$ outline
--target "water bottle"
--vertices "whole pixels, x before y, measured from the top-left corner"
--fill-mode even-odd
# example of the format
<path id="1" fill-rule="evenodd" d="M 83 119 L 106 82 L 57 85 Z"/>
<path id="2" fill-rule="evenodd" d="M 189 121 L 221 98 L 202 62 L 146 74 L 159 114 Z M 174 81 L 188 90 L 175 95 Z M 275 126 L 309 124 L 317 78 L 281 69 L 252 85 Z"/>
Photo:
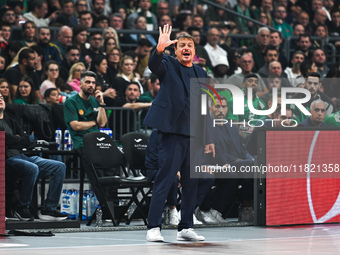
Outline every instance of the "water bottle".
<path id="1" fill-rule="evenodd" d="M 98 206 L 96 212 L 96 227 L 102 227 L 102 222 L 103 224 L 102 219 L 102 215 L 103 215 L 102 211 L 101 206 Z"/>
<path id="2" fill-rule="evenodd" d="M 55 132 L 55 141 L 57 144 L 57 149 L 60 150 L 62 149 L 62 132 L 59 127 Z"/>
<path id="3" fill-rule="evenodd" d="M 66 129 L 64 133 L 64 150 L 70 150 L 70 134 L 68 129 Z"/>

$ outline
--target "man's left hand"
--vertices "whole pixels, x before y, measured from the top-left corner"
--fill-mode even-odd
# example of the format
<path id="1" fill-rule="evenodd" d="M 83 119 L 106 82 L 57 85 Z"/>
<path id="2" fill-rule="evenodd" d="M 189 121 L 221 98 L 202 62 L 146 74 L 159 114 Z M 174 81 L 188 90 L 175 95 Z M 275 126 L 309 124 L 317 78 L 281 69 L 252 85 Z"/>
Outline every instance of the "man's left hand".
<path id="1" fill-rule="evenodd" d="M 214 144 L 209 144 L 205 145 L 205 153 L 213 153 L 213 157 L 215 157 L 215 148 Z"/>

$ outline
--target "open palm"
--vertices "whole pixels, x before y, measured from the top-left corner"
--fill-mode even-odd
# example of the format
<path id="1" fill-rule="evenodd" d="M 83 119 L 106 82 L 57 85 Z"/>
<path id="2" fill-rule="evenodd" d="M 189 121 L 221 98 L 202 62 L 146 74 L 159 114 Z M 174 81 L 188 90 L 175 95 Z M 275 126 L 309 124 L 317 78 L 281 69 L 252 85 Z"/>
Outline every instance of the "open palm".
<path id="1" fill-rule="evenodd" d="M 158 41 L 157 50 L 157 51 L 162 52 L 166 49 L 165 48 L 172 44 L 176 43 L 179 40 L 170 40 L 171 30 L 172 32 L 172 26 L 169 26 L 167 23 L 165 26 L 164 24 L 163 31 L 161 27 L 159 27 L 159 31 L 160 33 Z"/>

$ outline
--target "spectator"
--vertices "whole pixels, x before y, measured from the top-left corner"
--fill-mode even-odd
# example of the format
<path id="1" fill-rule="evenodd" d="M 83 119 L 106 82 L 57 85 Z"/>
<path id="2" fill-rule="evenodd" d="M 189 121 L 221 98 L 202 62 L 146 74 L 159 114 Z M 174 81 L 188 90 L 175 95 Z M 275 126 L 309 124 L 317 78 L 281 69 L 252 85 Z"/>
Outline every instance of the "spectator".
<path id="1" fill-rule="evenodd" d="M 104 40 L 103 49 L 103 54 L 106 55 L 108 51 L 112 48 L 117 46 L 116 43 L 116 39 L 113 37 L 108 37 Z"/>
<path id="2" fill-rule="evenodd" d="M 103 15 L 100 15 L 96 17 L 95 16 L 93 26 L 94 28 L 98 28 L 105 29 L 109 27 L 109 18 Z"/>
<path id="3" fill-rule="evenodd" d="M 15 95 L 15 100 L 14 98 L 13 103 L 20 104 L 36 104 L 40 103 L 35 94 L 34 86 L 33 81 L 30 77 L 26 76 L 24 76 L 19 83 L 19 85 Z"/>
<path id="4" fill-rule="evenodd" d="M 293 30 L 293 36 L 297 36 L 298 38 L 301 34 L 305 34 L 305 30 L 304 26 L 298 23 L 294 25 Z M 295 52 L 298 46 L 298 41 L 299 37 L 298 39 L 294 39 L 292 38 L 290 42 L 290 47 L 291 51 Z"/>
<path id="5" fill-rule="evenodd" d="M 301 50 L 304 54 L 305 56 L 305 60 L 310 60 L 312 59 L 312 55 L 311 48 L 312 44 L 310 36 L 306 34 L 301 34 L 299 37 L 298 43 L 298 47 L 297 50 Z"/>
<path id="6" fill-rule="evenodd" d="M 8 61 L 6 56 L 4 55 L 6 54 L 0 53 L 0 76 L 1 78 L 4 73 L 7 67 Z"/>
<path id="7" fill-rule="evenodd" d="M 116 30 L 122 30 L 124 27 L 123 28 L 124 22 L 122 15 L 119 13 L 113 13 L 110 17 L 110 27 L 114 28 Z"/>
<path id="8" fill-rule="evenodd" d="M 35 44 L 36 44 L 36 27 L 35 23 L 31 21 L 26 21 L 22 27 L 23 37 L 24 38 L 20 41 L 24 47 L 29 47 Z"/>
<path id="9" fill-rule="evenodd" d="M 163 15 L 169 15 L 169 13 L 170 11 L 168 2 L 164 0 L 160 0 L 157 2 L 157 6 L 156 10 L 158 21 L 160 21 L 160 20 Z M 161 27 L 163 27 L 160 24 L 158 25 Z"/>
<path id="10" fill-rule="evenodd" d="M 314 43 L 314 48 L 320 48 L 327 44 L 328 42 L 329 35 L 328 33 L 328 29 L 326 25 L 323 25 L 321 24 L 316 27 L 315 33 L 314 35 L 319 37 L 320 39 L 321 37 L 321 41 L 317 40 L 314 40 L 313 45 Z"/>
<path id="11" fill-rule="evenodd" d="M 275 17 L 273 21 L 273 27 L 283 34 L 284 38 L 286 38 L 292 35 L 293 29 L 285 20 L 287 16 L 287 11 L 285 6 L 281 5 L 282 6 L 276 6 L 276 9 L 274 13 Z"/>
<path id="12" fill-rule="evenodd" d="M 16 15 L 13 9 L 6 7 L 5 7 L 1 10 L 2 18 L 2 22 L 5 23 L 12 25 L 10 26 L 15 26 L 16 24 Z"/>
<path id="13" fill-rule="evenodd" d="M 115 40 L 116 48 L 117 46 L 120 50 L 119 39 L 119 37 L 115 29 L 111 27 L 107 27 L 109 28 L 104 29 L 102 35 L 102 45 L 104 45 L 104 43 L 105 39 L 109 37 L 113 37 Z M 104 51 L 105 53 L 105 50 Z"/>
<path id="14" fill-rule="evenodd" d="M 141 89 L 143 87 L 142 86 L 139 81 L 138 78 L 135 77 L 133 73 L 133 58 L 130 56 L 125 55 L 121 58 L 120 65 L 120 69 L 114 82 L 117 93 L 117 99 L 125 98 L 125 91 L 127 87 L 127 85 L 131 82 L 137 82 L 139 85 Z M 142 89 L 139 90 L 142 91 Z"/>
<path id="15" fill-rule="evenodd" d="M 287 59 L 283 53 L 282 52 L 282 44 L 283 40 L 282 35 L 280 32 L 275 31 L 271 31 L 270 34 L 270 40 L 269 45 L 276 47 L 276 48 L 278 51 L 278 60 L 281 64 L 283 69 L 284 69 L 287 67 L 288 63 L 287 64 Z"/>
<path id="16" fill-rule="evenodd" d="M 59 29 L 57 37 L 57 41 L 55 44 L 60 50 L 63 59 L 65 57 L 67 51 L 67 48 L 71 45 L 72 41 L 73 32 L 71 28 L 67 26 L 63 26 Z"/>
<path id="17" fill-rule="evenodd" d="M 44 57 L 42 62 L 44 63 L 48 61 L 49 60 L 54 60 L 58 62 L 59 63 L 61 63 L 62 59 L 62 55 L 60 49 L 54 44 L 50 42 L 51 40 L 51 33 L 49 28 L 47 27 L 40 27 L 38 30 L 37 42 L 39 46 L 43 48 L 44 52 Z"/>
<path id="18" fill-rule="evenodd" d="M 118 72 L 119 68 L 119 64 L 122 53 L 121 52 L 117 47 L 113 47 L 107 50 L 106 55 L 108 63 L 108 76 L 111 78 L 115 78 Z"/>
<path id="19" fill-rule="evenodd" d="M 301 63 L 301 67 L 300 68 L 302 76 L 302 77 L 306 77 L 309 73 L 316 72 L 317 72 L 317 67 L 313 61 L 309 60 L 305 60 L 305 61 Z"/>
<path id="20" fill-rule="evenodd" d="M 207 43 L 204 47 L 204 48 L 208 54 L 210 62 L 211 62 L 211 66 L 207 66 L 210 68 L 213 68 L 211 67 L 216 66 L 216 62 L 217 58 L 221 57 L 221 56 L 226 58 L 227 63 L 228 62 L 227 57 L 227 51 L 226 51 L 219 46 L 218 44 L 220 33 L 219 29 L 214 27 L 208 30 L 207 39 Z"/>
<path id="21" fill-rule="evenodd" d="M 265 63 L 264 56 L 266 48 L 268 45 L 270 41 L 270 30 L 266 27 L 261 27 L 258 31 L 256 39 L 256 43 L 248 48 L 253 54 L 254 64 L 254 66 L 252 70 L 253 72 L 257 72 L 261 66 L 262 67 Z"/>
<path id="22" fill-rule="evenodd" d="M 69 46 L 67 49 L 65 57 L 61 63 L 59 67 L 60 71 L 59 73 L 60 77 L 63 81 L 67 81 L 67 80 L 69 76 L 69 72 L 73 64 L 79 62 L 80 54 L 80 53 L 79 49 L 75 46 Z"/>
<path id="23" fill-rule="evenodd" d="M 66 170 L 65 164 L 61 162 L 42 158 L 37 156 L 28 157 L 20 152 L 21 150 L 30 146 L 30 142 L 28 137 L 15 120 L 8 117 L 4 114 L 6 104 L 1 94 L 0 96 L 0 118 L 5 128 L 6 138 L 6 148 L 5 152 L 6 156 L 6 188 L 10 189 L 14 187 L 15 183 L 19 180 L 21 180 L 19 203 L 14 211 L 14 215 L 21 220 L 26 221 L 33 221 L 34 217 L 29 210 L 29 205 L 31 204 L 35 183 L 38 178 L 49 178 L 49 188 L 46 199 L 39 215 L 38 215 L 41 220 L 48 221 L 60 221 L 68 218 L 69 217 L 57 211 L 57 207 L 59 202 Z"/>
<path id="24" fill-rule="evenodd" d="M 300 68 L 302 63 L 303 61 L 304 63 L 304 55 L 302 51 L 295 51 L 291 60 L 292 67 L 288 67 L 283 71 L 286 73 L 289 80 L 289 81 L 293 87 L 297 87 L 297 86 L 300 82 L 298 78 L 300 77 L 303 78 L 302 75 Z"/>
<path id="25" fill-rule="evenodd" d="M 340 127 L 340 111 L 339 111 L 337 112 L 336 112 L 327 116 L 324 121 L 324 125 L 325 124 L 330 127 Z"/>
<path id="26" fill-rule="evenodd" d="M 53 12 L 49 17 L 45 18 L 45 17 L 48 12 L 48 6 L 46 1 L 44 0 L 34 0 L 33 2 L 33 6 L 34 6 L 32 11 L 24 14 L 23 17 L 27 20 L 29 20 L 35 23 L 36 26 L 41 27 L 47 27 L 51 21 L 55 19 L 58 15 L 57 11 Z"/>
<path id="27" fill-rule="evenodd" d="M 319 73 L 321 77 L 321 78 L 325 78 L 329 70 L 329 68 L 326 63 L 326 57 L 324 51 L 321 49 L 317 49 L 313 52 L 313 56 L 312 59 L 315 64 L 317 67 L 317 73 Z"/>
<path id="28" fill-rule="evenodd" d="M 226 58 L 222 56 L 219 58 L 217 58 L 216 62 L 216 66 L 214 66 L 208 74 L 216 83 L 221 84 L 226 84 L 227 82 L 228 77 L 227 73 L 229 68 L 229 64 Z"/>
<path id="29" fill-rule="evenodd" d="M 205 66 L 211 66 L 211 64 L 209 56 L 205 49 L 201 44 L 200 46 L 201 38 L 201 33 L 199 28 L 195 27 L 190 27 L 188 28 L 188 32 L 193 38 L 195 43 L 196 49 L 195 54 L 196 52 L 193 63 L 196 64 L 201 64 Z"/>
<path id="30" fill-rule="evenodd" d="M 7 24 L 8 23 L 4 23 L 0 25 L 0 38 L 3 40 L 0 40 L 0 52 L 8 54 L 8 47 L 7 47 L 10 41 L 11 37 L 11 25 Z"/>
<path id="31" fill-rule="evenodd" d="M 79 13 L 84 12 L 82 11 L 87 11 L 88 9 L 87 1 L 85 0 L 77 0 L 75 3 L 75 16 L 79 18 Z"/>
<path id="32" fill-rule="evenodd" d="M 12 103 L 12 99 L 9 87 L 9 85 L 6 79 L 2 78 L 0 78 L 0 94 L 2 95 L 3 99 L 5 102 L 6 103 Z"/>
<path id="33" fill-rule="evenodd" d="M 299 24 L 303 25 L 305 33 L 310 36 L 313 35 L 313 30 L 309 25 L 310 18 L 308 13 L 306 11 L 302 11 L 297 18 L 297 24 Z"/>
<path id="34" fill-rule="evenodd" d="M 331 17 L 331 22 L 328 24 L 329 36 L 334 37 L 339 37 L 340 35 L 340 10 L 338 9 L 332 9 L 331 13 L 330 11 Z M 338 40 L 336 43 L 335 41 L 335 46 L 338 47 L 340 46 L 340 42 Z"/>
<path id="35" fill-rule="evenodd" d="M 273 61 L 278 61 L 278 51 L 276 47 L 269 45 L 266 49 L 264 58 L 265 60 L 265 65 L 260 68 L 257 73 L 263 78 L 268 78 L 269 74 L 269 64 Z"/>
<path id="36" fill-rule="evenodd" d="M 269 78 L 271 75 L 271 77 L 275 76 L 280 77 L 282 83 L 282 87 L 292 87 L 292 86 L 289 81 L 287 76 L 286 73 L 283 72 L 282 67 L 280 62 L 274 60 L 270 63 L 269 64 L 269 69 L 268 67 L 269 74 Z"/>
<path id="37" fill-rule="evenodd" d="M 85 72 L 85 66 L 82 62 L 78 62 L 78 63 L 73 64 L 69 72 L 69 76 L 67 80 L 67 84 L 75 91 L 79 92 L 80 90 L 80 80 L 81 74 Z"/>
<path id="38" fill-rule="evenodd" d="M 253 10 L 253 13 L 255 17 L 255 19 L 260 20 L 258 19 L 262 16 L 261 15 L 265 14 L 267 21 L 269 26 L 272 26 L 273 20 L 271 14 L 271 13 L 273 10 L 273 1 L 271 0 L 262 0 L 260 8 L 257 8 Z"/>
<path id="39" fill-rule="evenodd" d="M 234 11 L 237 12 L 237 13 L 249 18 L 254 18 L 253 14 L 250 9 L 250 0 L 238 0 L 237 3 L 234 8 Z M 253 34 L 253 31 L 255 27 L 253 22 L 246 20 L 240 17 L 238 17 L 237 30 L 238 28 L 239 33 L 244 34 Z M 251 43 L 250 41 L 249 44 L 245 44 L 249 46 Z M 242 42 L 245 42 L 245 40 L 242 40 Z"/>
<path id="40" fill-rule="evenodd" d="M 323 3 L 323 5 L 322 9 L 325 10 L 327 15 L 328 21 L 331 21 L 332 20 L 331 15 L 330 13 L 334 6 L 334 0 L 325 0 L 321 2 Z"/>
<path id="41" fill-rule="evenodd" d="M 21 80 L 22 76 L 29 76 L 33 79 L 33 83 L 36 87 L 33 86 L 33 94 L 37 89 L 37 96 L 40 96 L 39 90 L 40 80 L 36 73 L 34 71 L 36 67 L 37 60 L 36 59 L 36 54 L 34 50 L 29 48 L 26 48 L 21 51 L 18 55 L 18 65 L 16 65 L 10 68 L 4 73 L 3 78 L 5 78 L 8 82 L 10 86 L 11 93 L 12 95 L 16 95 L 17 89 Z"/>
<path id="42" fill-rule="evenodd" d="M 127 19 L 128 27 L 130 29 L 135 29 L 135 21 L 139 16 L 143 16 L 147 18 L 147 23 L 146 30 L 149 31 L 157 30 L 158 28 L 158 26 L 157 17 L 151 12 L 149 10 L 151 6 L 150 0 L 139 0 L 138 3 L 139 9 L 138 7 L 137 11 L 129 15 Z"/>
<path id="43" fill-rule="evenodd" d="M 102 36 L 100 31 L 94 31 L 90 33 L 90 36 L 89 41 L 90 45 L 89 49 L 88 49 L 81 53 L 81 56 L 84 60 L 85 58 L 85 63 L 91 65 L 91 61 L 93 60 L 95 56 L 100 55 L 102 55 L 101 46 Z M 91 68 L 93 68 L 92 65 Z"/>
<path id="44" fill-rule="evenodd" d="M 110 1 L 104 0 L 92 0 L 92 4 L 91 9 L 94 16 L 95 17 L 99 17 L 97 16 L 103 15 L 108 17 L 109 16 L 111 12 Z"/>
<path id="45" fill-rule="evenodd" d="M 46 104 L 53 105 L 59 104 L 59 101 L 60 95 L 57 88 L 49 88 L 45 91 L 44 96 L 44 98 L 46 102 Z"/>
<path id="46" fill-rule="evenodd" d="M 87 28 L 83 25 L 80 24 L 73 27 L 73 32 L 72 45 L 78 48 L 80 52 L 81 53 L 88 49 L 87 45 L 86 47 L 87 33 Z"/>
<path id="47" fill-rule="evenodd" d="M 140 96 L 139 100 L 142 102 L 152 102 L 155 98 L 156 97 L 158 92 L 160 88 L 160 84 L 159 80 L 156 75 L 152 74 L 151 74 L 149 78 L 150 82 L 150 90 L 147 91 Z"/>
<path id="48" fill-rule="evenodd" d="M 310 26 L 310 30 L 313 36 L 314 32 L 315 33 L 317 25 L 324 24 L 325 24 L 327 19 L 327 15 L 325 11 L 326 10 L 318 9 L 315 11 L 314 18 L 308 25 L 309 28 Z"/>
<path id="49" fill-rule="evenodd" d="M 159 27 L 163 27 L 164 25 L 168 24 L 172 26 L 173 24 L 171 17 L 168 15 L 162 15 L 159 19 Z"/>
<path id="50" fill-rule="evenodd" d="M 175 28 L 179 29 L 179 31 L 183 31 L 187 32 L 187 30 L 191 25 L 192 27 L 192 19 L 191 14 L 185 13 L 179 13 L 181 14 L 177 15 L 175 24 L 174 25 Z"/>
<path id="51" fill-rule="evenodd" d="M 93 18 L 91 12 L 87 11 L 83 11 L 79 13 L 79 24 L 80 24 L 86 27 L 87 28 L 92 28 L 93 22 Z"/>
<path id="52" fill-rule="evenodd" d="M 63 0 L 61 1 L 60 2 L 61 8 L 60 10 L 61 12 L 57 18 L 54 24 L 56 23 L 64 26 L 68 26 L 72 28 L 73 27 L 78 24 L 77 18 L 74 15 L 74 1 L 72 0 Z"/>
<path id="53" fill-rule="evenodd" d="M 325 103 L 321 100 L 316 100 L 311 103 L 310 110 L 311 116 L 304 120 L 305 121 L 300 122 L 298 126 L 301 127 L 328 127 L 328 125 L 324 123 L 323 122 L 326 116 L 326 107 Z"/>
<path id="54" fill-rule="evenodd" d="M 145 69 L 148 65 L 149 58 L 152 45 L 148 39 L 142 38 L 138 40 L 137 45 L 137 46 L 134 52 L 138 55 L 138 60 L 139 58 L 138 64 L 136 68 L 136 72 L 141 76 L 139 77 L 143 77 L 144 71 Z M 141 91 L 143 91 L 142 88 Z"/>
<path id="55" fill-rule="evenodd" d="M 107 122 L 107 118 L 105 108 L 102 106 L 105 106 L 102 94 L 99 90 L 95 90 L 96 84 L 96 74 L 90 71 L 85 71 L 87 72 L 82 73 L 80 80 L 81 84 L 81 89 L 78 94 L 66 100 L 64 107 L 64 117 L 67 127 L 70 131 L 71 136 L 73 141 L 73 148 L 81 155 L 83 155 L 83 136 L 90 132 L 94 132 L 99 131 L 99 127 L 104 127 Z"/>

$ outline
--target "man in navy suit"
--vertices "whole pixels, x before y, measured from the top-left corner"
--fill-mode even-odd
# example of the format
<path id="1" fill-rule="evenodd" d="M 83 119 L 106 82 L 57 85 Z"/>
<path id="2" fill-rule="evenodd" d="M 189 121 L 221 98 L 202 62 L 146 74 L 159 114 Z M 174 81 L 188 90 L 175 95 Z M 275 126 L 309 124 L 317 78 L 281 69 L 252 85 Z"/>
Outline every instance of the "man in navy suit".
<path id="1" fill-rule="evenodd" d="M 206 239 L 198 234 L 192 229 L 198 178 L 190 178 L 190 166 L 199 165 L 203 155 L 203 149 L 205 144 L 205 153 L 215 153 L 214 146 L 208 136 L 202 136 L 197 133 L 190 132 L 190 127 L 200 127 L 204 131 L 209 124 L 208 118 L 201 118 L 199 112 L 195 113 L 196 107 L 190 108 L 190 93 L 193 93 L 197 86 L 190 86 L 190 78 L 203 78 L 207 77 L 206 72 L 201 68 L 193 64 L 193 59 L 195 55 L 195 44 L 193 38 L 188 34 L 182 34 L 178 36 L 177 40 L 170 40 L 170 36 L 172 27 L 167 24 L 163 28 L 159 28 L 160 35 L 156 50 L 152 52 L 149 61 L 149 69 L 159 78 L 161 85 L 160 89 L 143 123 L 150 127 L 158 129 L 160 138 L 159 147 L 159 170 L 154 182 L 153 193 L 148 218 L 148 223 L 147 240 L 162 242 L 164 239 L 161 233 L 162 214 L 167 195 L 178 170 L 181 170 L 182 197 L 181 216 L 181 221 L 178 226 L 177 240 L 198 241 L 202 241 Z M 165 48 L 175 43 L 175 52 L 177 59 L 164 55 Z M 195 124 L 191 123 L 192 118 L 190 119 L 191 114 L 197 116 Z M 195 152 L 189 150 L 191 148 L 198 148 Z M 193 140 L 193 137 L 198 138 Z"/>

